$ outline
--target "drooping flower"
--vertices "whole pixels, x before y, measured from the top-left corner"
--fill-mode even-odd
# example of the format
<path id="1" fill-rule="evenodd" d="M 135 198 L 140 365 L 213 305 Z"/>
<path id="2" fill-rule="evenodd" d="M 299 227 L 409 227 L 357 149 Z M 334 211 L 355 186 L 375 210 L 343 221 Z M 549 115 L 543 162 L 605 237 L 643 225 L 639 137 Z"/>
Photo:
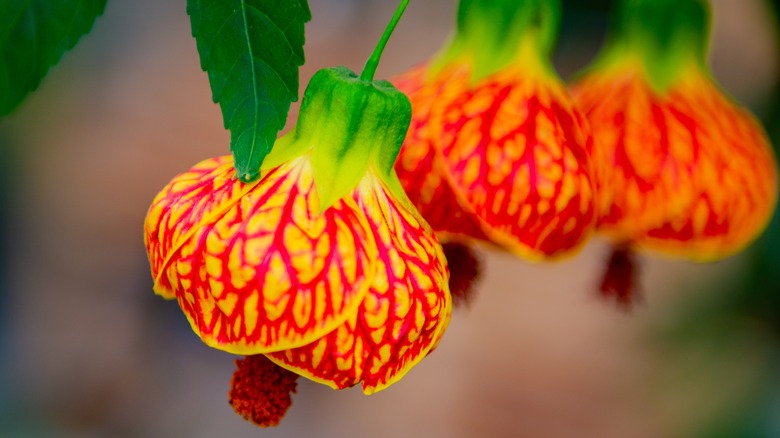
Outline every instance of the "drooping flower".
<path id="1" fill-rule="evenodd" d="M 411 109 L 407 98 L 386 82 L 359 77 L 345 68 L 323 69 L 314 76 L 305 92 L 297 127 L 278 141 L 264 163 L 260 180 L 247 184 L 237 179 L 230 156 L 208 159 L 173 179 L 154 200 L 146 219 L 145 238 L 157 295 L 177 300 L 194 330 L 208 346 L 249 357 L 238 369 L 230 399 L 233 406 L 244 406 L 242 414 L 268 426 L 279 419 L 263 419 L 262 415 L 286 410 L 284 398 L 276 397 L 265 406 L 246 406 L 261 385 L 254 387 L 246 376 L 269 376 L 268 366 L 252 358 L 260 354 L 279 366 L 339 390 L 361 383 L 367 395 L 393 384 L 437 345 L 452 313 L 446 262 L 433 232 L 407 199 L 392 168 L 409 123 Z"/>
<path id="2" fill-rule="evenodd" d="M 459 8 L 456 34 L 437 58 L 397 78 L 394 83 L 411 98 L 413 110 L 412 124 L 395 168 L 411 199 L 440 237 L 446 240 L 490 242 L 529 260 L 538 261 L 572 253 L 586 241 L 595 226 L 595 190 L 589 155 L 592 139 L 585 119 L 578 111 L 552 66 L 551 57 L 560 17 L 560 1 L 535 0 L 461 0 Z"/>
<path id="3" fill-rule="evenodd" d="M 615 242 L 617 249 L 610 266 L 602 284 L 602 292 L 628 306 L 633 299 L 629 248 L 651 250 L 694 261 L 714 261 L 739 252 L 758 236 L 769 221 L 777 200 L 777 166 L 769 142 L 760 125 L 749 112 L 724 95 L 712 78 L 706 56 L 709 43 L 710 15 L 707 3 L 700 0 L 622 0 L 608 44 L 597 59 L 572 86 L 573 95 L 591 123 L 595 138 L 594 159 L 599 188 L 598 230 Z"/>

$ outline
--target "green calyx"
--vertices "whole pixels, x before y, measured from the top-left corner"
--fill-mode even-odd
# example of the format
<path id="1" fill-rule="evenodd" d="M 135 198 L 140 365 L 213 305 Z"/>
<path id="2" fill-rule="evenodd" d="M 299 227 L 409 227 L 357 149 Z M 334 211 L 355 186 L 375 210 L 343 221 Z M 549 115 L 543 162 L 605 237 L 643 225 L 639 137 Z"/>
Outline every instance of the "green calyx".
<path id="1" fill-rule="evenodd" d="M 707 73 L 707 53 L 709 45 L 711 21 L 711 13 L 708 0 L 621 0 L 618 5 L 609 37 L 607 48 L 600 58 L 601 62 L 608 62 L 629 56 L 639 58 L 651 84 L 656 91 L 663 93 L 687 67 L 695 66 Z"/>
<path id="2" fill-rule="evenodd" d="M 496 72 L 526 53 L 521 54 L 526 45 L 533 47 L 536 53 L 532 53 L 545 68 L 552 71 L 551 57 L 557 40 L 561 17 L 561 0 L 460 0 L 457 18 L 457 30 L 450 42 L 438 60 L 439 65 L 443 65 L 455 58 L 466 56 L 473 60 L 475 80 Z"/>
<path id="3" fill-rule="evenodd" d="M 360 76 L 345 67 L 326 68 L 315 73 L 305 91 L 296 128 L 278 141 L 264 163 L 263 169 L 268 169 L 311 151 L 315 187 L 319 195 L 321 212 L 325 210 L 353 190 L 371 167 L 396 197 L 403 202 L 407 199 L 393 168 L 411 121 L 411 104 L 408 98 L 387 81 L 377 81 L 373 79 L 382 53 L 390 37 L 408 5 L 410 0 L 401 0 L 397 8 Z"/>
<path id="4" fill-rule="evenodd" d="M 269 168 L 307 152 L 311 152 L 315 184 L 323 211 L 353 190 L 371 166 L 381 179 L 395 192 L 395 175 L 393 167 L 411 121 L 411 105 L 407 97 L 387 81 L 375 81 L 363 79 L 345 67 L 321 69 L 313 76 L 303 96 L 299 118 L 295 129 L 279 140 L 264 164 L 264 168 Z"/>

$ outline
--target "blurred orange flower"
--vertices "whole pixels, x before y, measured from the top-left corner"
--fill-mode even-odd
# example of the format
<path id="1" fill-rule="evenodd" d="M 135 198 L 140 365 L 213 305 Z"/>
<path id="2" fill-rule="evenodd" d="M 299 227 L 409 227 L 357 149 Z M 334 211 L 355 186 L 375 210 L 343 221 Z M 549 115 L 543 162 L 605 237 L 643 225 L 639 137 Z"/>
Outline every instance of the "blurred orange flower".
<path id="1" fill-rule="evenodd" d="M 491 8 L 479 2 L 463 1 L 459 12 L 458 33 L 437 59 L 395 79 L 394 83 L 411 98 L 413 110 L 411 127 L 396 165 L 399 177 L 417 208 L 443 239 L 490 242 L 527 259 L 536 261 L 571 253 L 587 240 L 595 226 L 595 190 L 589 155 L 592 139 L 587 123 L 575 107 L 564 85 L 552 67 L 549 57 L 560 13 L 558 2 L 499 2 Z M 492 20 L 506 21 L 501 26 Z"/>
<path id="2" fill-rule="evenodd" d="M 710 10 L 706 3 L 699 0 L 633 0 L 620 3 L 612 38 L 598 58 L 572 86 L 573 95 L 591 123 L 595 139 L 593 155 L 599 191 L 598 214 L 598 231 L 610 238 L 617 248 L 602 285 L 602 292 L 627 305 L 632 299 L 630 252 L 632 248 L 648 249 L 695 261 L 715 261 L 741 251 L 761 233 L 768 223 L 777 202 L 778 180 L 776 159 L 762 127 L 751 114 L 722 93 L 713 80 L 705 57 L 709 42 Z"/>

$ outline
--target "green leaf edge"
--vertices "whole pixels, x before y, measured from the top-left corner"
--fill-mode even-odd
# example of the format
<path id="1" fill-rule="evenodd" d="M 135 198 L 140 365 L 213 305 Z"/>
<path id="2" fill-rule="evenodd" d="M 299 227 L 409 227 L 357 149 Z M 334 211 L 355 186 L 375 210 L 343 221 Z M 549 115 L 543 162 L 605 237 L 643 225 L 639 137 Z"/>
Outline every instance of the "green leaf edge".
<path id="1" fill-rule="evenodd" d="M 39 76 L 33 80 L 31 87 L 20 94 L 17 99 L 5 101 L 4 99 L 0 100 L 0 117 L 6 116 L 11 114 L 20 107 L 23 102 L 35 91 L 39 88 L 45 78 L 51 70 L 54 67 L 61 61 L 65 54 L 74 49 L 81 40 L 86 35 L 93 29 L 97 18 L 104 14 L 107 0 L 96 0 L 100 2 L 97 13 L 93 16 L 89 18 L 89 24 L 87 28 L 80 32 L 73 38 L 71 43 L 64 46 L 59 54 L 55 54 L 48 59 L 44 59 L 43 71 L 39 72 Z M 5 43 L 5 39 L 9 36 L 13 34 L 13 29 L 29 11 L 32 6 L 32 0 L 27 0 L 25 6 L 21 8 L 15 18 L 7 23 L 7 28 L 3 29 L 2 35 L 0 35 L 0 48 Z M 78 12 L 85 0 L 77 0 L 77 6 L 71 10 Z M 68 22 L 72 24 L 76 22 L 74 14 Z M 72 29 L 69 25 L 68 30 Z M 64 35 L 68 36 L 67 31 Z"/>
<path id="2" fill-rule="evenodd" d="M 211 47 L 221 28 L 209 38 L 208 47 L 203 47 L 203 43 L 197 34 L 194 21 L 199 18 L 201 4 L 209 0 L 187 0 L 187 13 L 191 16 L 192 28 L 192 34 L 196 41 L 200 58 L 202 71 L 207 72 L 212 92 L 212 100 L 220 105 L 223 117 L 223 126 L 231 132 L 230 149 L 233 154 L 237 178 L 245 182 L 252 182 L 260 177 L 260 171 L 265 157 L 270 153 L 274 146 L 278 132 L 283 129 L 288 115 L 291 103 L 298 100 L 299 88 L 298 70 L 295 74 L 296 80 L 294 89 L 290 89 L 276 69 L 261 58 L 256 58 L 250 38 L 246 10 L 248 0 L 239 0 L 240 11 L 236 10 L 233 14 L 240 12 L 244 27 L 242 31 L 247 46 L 248 56 L 254 61 L 259 61 L 267 65 L 269 69 L 281 82 L 289 96 L 287 101 L 281 104 L 284 108 L 279 115 L 280 122 L 276 126 L 272 135 L 258 139 L 261 130 L 258 126 L 258 120 L 262 103 L 258 96 L 258 76 L 254 62 L 251 63 L 252 86 L 255 99 L 255 125 L 249 128 L 244 128 L 240 131 L 230 128 L 230 122 L 236 115 L 236 111 L 240 111 L 240 104 L 236 106 L 231 114 L 227 113 L 229 108 L 223 104 L 222 97 L 228 77 L 224 78 L 217 89 L 216 76 L 211 72 L 209 64 Z M 259 13 L 263 14 L 280 32 L 289 46 L 297 64 L 296 70 L 305 62 L 305 54 L 303 48 L 305 41 L 305 30 L 300 41 L 300 47 L 294 44 L 289 35 L 280 28 L 278 22 L 274 22 L 270 17 L 261 10 L 257 9 Z M 238 153 L 239 140 L 251 129 L 253 131 L 249 156 L 245 158 Z M 298 13 L 303 17 L 302 24 L 310 21 L 312 16 L 307 0 L 297 0 Z M 257 142 L 266 144 L 258 148 L 261 155 L 258 161 L 255 157 L 255 153 L 258 149 Z"/>

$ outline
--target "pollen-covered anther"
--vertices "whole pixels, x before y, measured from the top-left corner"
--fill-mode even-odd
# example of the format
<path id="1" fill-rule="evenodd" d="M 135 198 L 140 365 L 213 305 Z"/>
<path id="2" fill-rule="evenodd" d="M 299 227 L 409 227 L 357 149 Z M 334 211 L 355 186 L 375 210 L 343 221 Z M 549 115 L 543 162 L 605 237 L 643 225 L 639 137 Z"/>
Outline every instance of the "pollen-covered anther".
<path id="1" fill-rule="evenodd" d="M 235 361 L 237 368 L 233 375 L 229 392 L 229 402 L 237 414 L 262 427 L 277 426 L 292 404 L 291 394 L 296 392 L 298 374 L 285 369 L 273 363 L 263 355 L 252 355 Z"/>
<path id="2" fill-rule="evenodd" d="M 629 312 L 641 301 L 641 296 L 636 284 L 636 270 L 635 255 L 627 245 L 614 246 L 601 281 L 599 290 L 601 297 L 616 304 L 622 310 Z"/>
<path id="3" fill-rule="evenodd" d="M 480 260 L 472 248 L 467 245 L 456 242 L 446 242 L 442 244 L 443 251 L 448 264 L 450 274 L 449 283 L 450 290 L 452 297 L 454 307 L 466 307 L 470 305 L 475 295 L 475 288 L 481 277 L 481 264 Z"/>

